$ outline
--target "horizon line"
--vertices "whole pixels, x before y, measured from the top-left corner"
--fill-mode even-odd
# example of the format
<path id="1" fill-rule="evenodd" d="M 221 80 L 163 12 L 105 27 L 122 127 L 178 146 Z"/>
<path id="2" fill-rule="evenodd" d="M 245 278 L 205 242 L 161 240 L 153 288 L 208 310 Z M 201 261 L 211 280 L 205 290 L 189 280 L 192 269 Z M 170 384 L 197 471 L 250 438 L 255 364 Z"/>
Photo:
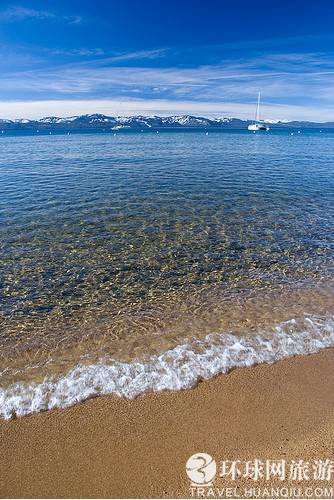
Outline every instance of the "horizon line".
<path id="1" fill-rule="evenodd" d="M 146 118 L 161 118 L 184 117 L 189 117 L 208 120 L 222 120 L 226 119 L 233 120 L 238 120 L 246 122 L 249 121 L 254 121 L 254 118 L 242 118 L 235 116 L 227 115 L 223 116 L 205 115 L 200 115 L 189 113 L 169 113 L 145 114 L 141 113 L 135 114 L 107 114 L 99 112 L 94 112 L 92 113 L 86 113 L 70 115 L 46 115 L 39 118 L 28 118 L 23 116 L 15 118 L 0 117 L 0 121 L 4 122 L 6 121 L 14 123 L 24 120 L 31 122 L 39 122 L 48 118 L 69 119 L 75 117 L 77 118 L 93 116 L 95 115 L 107 118 L 137 118 L 141 117 Z M 261 122 L 268 123 L 289 123 L 293 122 L 308 123 L 334 123 L 334 120 L 327 120 L 297 119 L 280 119 L 266 118 L 258 120 Z"/>

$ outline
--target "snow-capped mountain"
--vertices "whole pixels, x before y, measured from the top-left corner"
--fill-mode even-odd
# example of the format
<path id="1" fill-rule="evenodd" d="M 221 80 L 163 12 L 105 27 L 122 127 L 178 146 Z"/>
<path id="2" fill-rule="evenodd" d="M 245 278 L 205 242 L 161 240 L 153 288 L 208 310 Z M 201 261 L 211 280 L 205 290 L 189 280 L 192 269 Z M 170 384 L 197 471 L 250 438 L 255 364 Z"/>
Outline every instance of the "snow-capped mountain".
<path id="1" fill-rule="evenodd" d="M 146 116 L 141 115 L 135 116 L 118 116 L 114 117 L 96 113 L 78 116 L 62 117 L 58 117 L 54 116 L 42 118 L 38 120 L 22 119 L 9 120 L 7 119 L 0 119 L 0 129 L 4 130 L 9 129 L 13 130 L 36 129 L 40 130 L 47 129 L 114 129 L 149 129 L 172 128 L 216 128 L 245 129 L 251 121 L 231 117 L 213 118 L 200 117 L 189 115 L 155 116 L 156 115 Z M 273 128 L 312 128 L 316 127 L 325 128 L 334 128 L 334 122 L 322 123 L 305 122 L 282 120 L 267 120 L 266 122 Z"/>

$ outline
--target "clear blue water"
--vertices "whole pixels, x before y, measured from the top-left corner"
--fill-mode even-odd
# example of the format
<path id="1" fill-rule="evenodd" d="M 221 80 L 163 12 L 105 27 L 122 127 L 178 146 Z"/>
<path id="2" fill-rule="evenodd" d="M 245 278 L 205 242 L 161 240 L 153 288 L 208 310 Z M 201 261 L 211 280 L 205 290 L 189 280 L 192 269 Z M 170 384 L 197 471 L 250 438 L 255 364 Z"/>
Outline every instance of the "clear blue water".
<path id="1" fill-rule="evenodd" d="M 302 131 L 293 135 L 288 130 L 257 134 L 246 131 L 211 132 L 197 131 L 183 132 L 162 131 L 158 134 L 145 132 L 48 134 L 4 133 L 0 137 L 0 271 L 1 365 L 6 383 L 15 379 L 14 372 L 25 378 L 25 368 L 30 367 L 29 377 L 37 377 L 49 368 L 61 372 L 84 358 L 91 359 L 105 355 L 127 360 L 176 346 L 186 338 L 200 337 L 212 331 L 230 331 L 247 335 L 269 325 L 309 313 L 323 315 L 333 313 L 334 199 L 334 135 L 332 131 Z"/>

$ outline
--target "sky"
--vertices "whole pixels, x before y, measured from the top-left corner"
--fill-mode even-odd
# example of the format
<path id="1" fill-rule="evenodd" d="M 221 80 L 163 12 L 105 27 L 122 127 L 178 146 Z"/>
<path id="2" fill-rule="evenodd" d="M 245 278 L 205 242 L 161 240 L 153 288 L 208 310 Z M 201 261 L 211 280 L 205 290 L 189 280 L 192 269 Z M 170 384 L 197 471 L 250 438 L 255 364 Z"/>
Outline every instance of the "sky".
<path id="1" fill-rule="evenodd" d="M 268 0 L 264 2 L 237 0 L 112 0 L 0 1 L 0 118 L 40 118 L 46 116 L 67 116 L 90 113 L 103 113 L 109 115 L 159 115 L 190 114 L 202 116 L 253 118 L 258 90 L 262 96 L 261 114 L 263 119 L 334 121 L 334 1 Z"/>

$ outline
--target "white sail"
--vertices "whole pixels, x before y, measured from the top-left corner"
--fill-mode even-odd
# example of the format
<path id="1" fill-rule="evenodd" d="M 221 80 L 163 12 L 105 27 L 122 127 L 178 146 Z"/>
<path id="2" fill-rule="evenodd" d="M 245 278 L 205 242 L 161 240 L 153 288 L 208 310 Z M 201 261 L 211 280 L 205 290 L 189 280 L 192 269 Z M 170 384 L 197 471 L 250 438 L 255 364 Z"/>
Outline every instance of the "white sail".
<path id="1" fill-rule="evenodd" d="M 259 90 L 258 94 L 257 107 L 256 111 L 255 122 L 259 122 L 260 120 L 260 96 L 261 94 Z"/>
<path id="2" fill-rule="evenodd" d="M 269 127 L 260 122 L 260 100 L 261 94 L 259 90 L 258 95 L 257 104 L 255 116 L 255 120 L 253 124 L 251 124 L 248 126 L 248 130 L 253 131 L 258 131 L 262 130 L 267 131 L 269 130 Z"/>

